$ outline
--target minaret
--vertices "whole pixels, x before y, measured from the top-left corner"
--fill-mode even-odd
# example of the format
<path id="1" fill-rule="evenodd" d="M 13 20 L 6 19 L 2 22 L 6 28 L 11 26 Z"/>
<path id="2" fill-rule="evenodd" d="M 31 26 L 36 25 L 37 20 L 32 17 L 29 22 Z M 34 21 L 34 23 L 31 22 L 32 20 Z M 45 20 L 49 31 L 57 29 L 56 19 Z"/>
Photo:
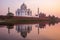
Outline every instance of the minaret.
<path id="1" fill-rule="evenodd" d="M 39 7 L 38 9 L 38 13 L 37 11 L 39 17 Z M 38 35 L 39 33 L 39 26 L 38 28 Z"/>
<path id="2" fill-rule="evenodd" d="M 8 13 L 10 13 L 10 8 L 8 6 Z"/>
<path id="3" fill-rule="evenodd" d="M 8 34 L 10 34 L 10 29 L 8 29 Z"/>
<path id="4" fill-rule="evenodd" d="M 37 11 L 39 17 L 39 7 L 38 9 L 38 13 Z"/>
<path id="5" fill-rule="evenodd" d="M 38 36 L 39 34 L 39 25 L 38 27 Z"/>

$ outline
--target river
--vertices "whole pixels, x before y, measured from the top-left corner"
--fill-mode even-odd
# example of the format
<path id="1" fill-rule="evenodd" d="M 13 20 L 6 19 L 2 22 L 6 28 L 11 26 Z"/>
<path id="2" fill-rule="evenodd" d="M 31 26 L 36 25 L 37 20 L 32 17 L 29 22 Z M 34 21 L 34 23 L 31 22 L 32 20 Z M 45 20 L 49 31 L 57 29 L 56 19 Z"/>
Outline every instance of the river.
<path id="1" fill-rule="evenodd" d="M 60 23 L 50 23 L 52 24 L 44 23 L 37 23 L 33 24 L 22 24 L 8 25 L 0 25 L 0 40 L 60 40 Z"/>

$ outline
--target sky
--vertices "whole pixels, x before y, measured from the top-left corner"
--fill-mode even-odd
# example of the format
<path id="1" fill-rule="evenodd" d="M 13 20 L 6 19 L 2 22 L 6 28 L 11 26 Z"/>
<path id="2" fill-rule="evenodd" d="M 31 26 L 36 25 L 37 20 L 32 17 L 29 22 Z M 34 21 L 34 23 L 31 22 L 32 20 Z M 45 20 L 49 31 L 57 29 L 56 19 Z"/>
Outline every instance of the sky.
<path id="1" fill-rule="evenodd" d="M 39 7 L 39 11 L 44 13 L 48 16 L 49 15 L 55 15 L 56 17 L 60 17 L 60 0 L 0 0 L 0 15 L 6 15 L 8 12 L 8 7 L 10 7 L 10 11 L 15 14 L 17 13 L 15 13 L 18 8 L 20 8 L 20 7 L 24 2 L 27 6 L 28 9 L 29 7 L 32 11 L 33 16 L 34 15 L 37 14 L 37 10 Z"/>

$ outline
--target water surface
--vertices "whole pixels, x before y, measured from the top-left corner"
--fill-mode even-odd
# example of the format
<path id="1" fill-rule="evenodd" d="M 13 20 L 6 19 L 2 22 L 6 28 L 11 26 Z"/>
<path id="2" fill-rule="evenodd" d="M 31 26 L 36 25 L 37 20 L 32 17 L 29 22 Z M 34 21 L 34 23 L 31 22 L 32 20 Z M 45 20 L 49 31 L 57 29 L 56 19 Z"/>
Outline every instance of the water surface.
<path id="1" fill-rule="evenodd" d="M 52 24 L 48 23 L 50 24 L 46 23 L 39 23 L 35 24 L 22 24 L 8 25 L 0 25 L 0 40 L 60 40 L 60 23 L 50 23 Z"/>

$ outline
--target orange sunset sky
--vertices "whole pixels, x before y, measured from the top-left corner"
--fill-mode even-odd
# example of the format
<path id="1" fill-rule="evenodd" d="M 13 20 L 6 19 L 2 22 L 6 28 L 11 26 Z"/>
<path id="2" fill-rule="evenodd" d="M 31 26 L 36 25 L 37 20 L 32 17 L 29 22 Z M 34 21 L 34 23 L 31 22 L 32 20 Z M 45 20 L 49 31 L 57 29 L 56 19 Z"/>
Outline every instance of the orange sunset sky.
<path id="1" fill-rule="evenodd" d="M 33 15 L 37 14 L 37 8 L 39 8 L 40 12 L 43 12 L 47 15 L 51 14 L 49 15 L 55 15 L 56 17 L 60 17 L 60 0 L 0 0 L 0 15 L 6 15 L 8 11 L 8 7 L 10 7 L 10 11 L 15 14 L 15 12 L 19 7 L 20 9 L 21 4 L 25 3 L 25 4 L 28 6 L 26 7 L 31 9 L 33 13 L 32 12 Z"/>

